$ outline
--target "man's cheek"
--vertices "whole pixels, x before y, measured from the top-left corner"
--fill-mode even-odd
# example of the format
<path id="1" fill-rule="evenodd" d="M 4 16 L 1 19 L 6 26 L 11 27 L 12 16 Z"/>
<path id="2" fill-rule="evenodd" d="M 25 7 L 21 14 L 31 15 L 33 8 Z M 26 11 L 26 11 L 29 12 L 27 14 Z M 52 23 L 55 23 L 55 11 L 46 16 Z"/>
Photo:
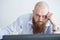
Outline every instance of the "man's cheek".
<path id="1" fill-rule="evenodd" d="M 35 22 L 38 22 L 38 20 L 39 19 L 35 18 Z"/>

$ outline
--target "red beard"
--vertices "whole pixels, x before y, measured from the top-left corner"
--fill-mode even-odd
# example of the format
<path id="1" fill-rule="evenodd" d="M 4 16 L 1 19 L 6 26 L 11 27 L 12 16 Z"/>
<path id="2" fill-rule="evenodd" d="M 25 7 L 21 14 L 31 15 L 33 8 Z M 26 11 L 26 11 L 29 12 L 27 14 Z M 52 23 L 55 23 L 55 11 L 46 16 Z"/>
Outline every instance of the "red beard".
<path id="1" fill-rule="evenodd" d="M 40 33 L 44 33 L 45 28 L 45 24 L 39 25 L 38 22 L 36 24 L 34 19 L 32 20 L 33 24 L 33 33 L 36 34 Z"/>

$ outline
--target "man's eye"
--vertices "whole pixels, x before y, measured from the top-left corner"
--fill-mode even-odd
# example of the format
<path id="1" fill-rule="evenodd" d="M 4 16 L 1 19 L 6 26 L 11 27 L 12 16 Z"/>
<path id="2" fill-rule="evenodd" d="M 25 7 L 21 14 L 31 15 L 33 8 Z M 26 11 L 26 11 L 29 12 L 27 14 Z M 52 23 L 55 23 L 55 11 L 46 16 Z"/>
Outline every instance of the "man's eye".
<path id="1" fill-rule="evenodd" d="M 44 17 L 47 18 L 47 16 Z"/>

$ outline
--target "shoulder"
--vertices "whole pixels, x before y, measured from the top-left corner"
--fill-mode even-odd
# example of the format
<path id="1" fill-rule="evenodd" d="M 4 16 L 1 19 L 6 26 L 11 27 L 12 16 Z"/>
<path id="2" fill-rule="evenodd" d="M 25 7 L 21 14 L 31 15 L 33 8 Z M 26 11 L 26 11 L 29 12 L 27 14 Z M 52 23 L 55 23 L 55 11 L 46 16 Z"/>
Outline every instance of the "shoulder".
<path id="1" fill-rule="evenodd" d="M 22 15 L 17 18 L 17 20 L 22 21 L 29 21 L 32 17 L 32 13 L 27 14 L 23 15 Z"/>

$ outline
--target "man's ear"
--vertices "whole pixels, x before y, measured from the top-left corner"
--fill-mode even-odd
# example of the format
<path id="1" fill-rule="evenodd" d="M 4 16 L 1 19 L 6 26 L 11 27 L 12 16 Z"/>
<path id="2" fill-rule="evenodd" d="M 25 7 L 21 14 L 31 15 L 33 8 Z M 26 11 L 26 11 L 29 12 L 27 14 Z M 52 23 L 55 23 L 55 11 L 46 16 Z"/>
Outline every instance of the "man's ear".
<path id="1" fill-rule="evenodd" d="M 34 10 L 32 10 L 33 13 L 32 14 L 34 17 Z"/>
<path id="2" fill-rule="evenodd" d="M 47 18 L 50 19 L 53 14 L 50 12 L 47 13 Z"/>
<path id="3" fill-rule="evenodd" d="M 33 14 L 35 13 L 35 10 L 32 10 Z"/>
<path id="4" fill-rule="evenodd" d="M 34 13 L 34 10 L 31 11 Z"/>

